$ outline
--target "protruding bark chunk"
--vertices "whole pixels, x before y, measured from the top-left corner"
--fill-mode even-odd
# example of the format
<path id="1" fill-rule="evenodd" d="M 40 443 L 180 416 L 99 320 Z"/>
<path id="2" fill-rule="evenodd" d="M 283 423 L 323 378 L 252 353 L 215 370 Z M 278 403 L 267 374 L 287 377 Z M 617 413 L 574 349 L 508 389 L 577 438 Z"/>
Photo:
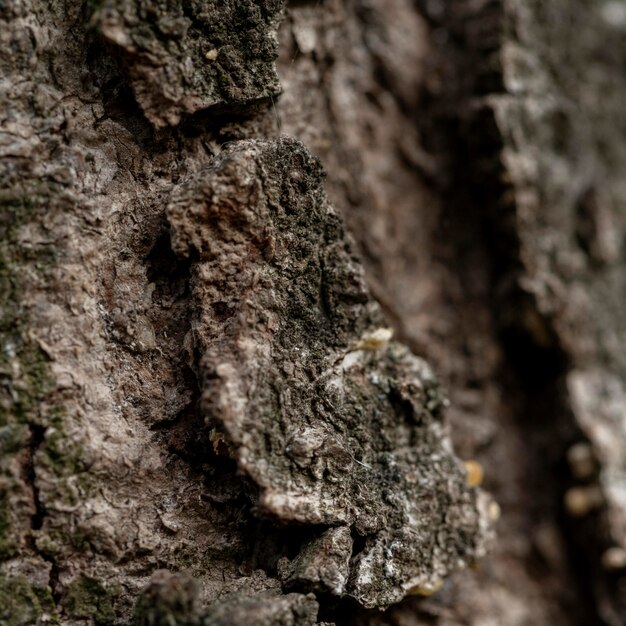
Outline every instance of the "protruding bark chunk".
<path id="1" fill-rule="evenodd" d="M 370 342 L 386 324 L 381 312 L 367 291 L 361 268 L 335 211 L 329 206 L 323 190 L 321 166 L 298 141 L 285 138 L 277 141 L 241 141 L 226 149 L 207 172 L 182 184 L 172 195 L 168 210 L 176 252 L 193 259 L 194 335 L 203 390 L 203 406 L 208 424 L 222 431 L 235 451 L 237 463 L 261 488 L 259 509 L 278 519 L 300 523 L 349 526 L 364 539 L 364 548 L 352 558 L 346 592 L 367 607 L 384 607 L 402 598 L 410 588 L 446 574 L 459 565 L 473 560 L 483 552 L 485 538 L 477 505 L 477 490 L 467 484 L 463 467 L 453 455 L 442 422 L 443 398 L 429 366 L 394 341 Z M 300 559 L 308 578 L 318 578 L 335 593 L 344 593 L 344 585 L 310 573 L 303 554 Z"/>

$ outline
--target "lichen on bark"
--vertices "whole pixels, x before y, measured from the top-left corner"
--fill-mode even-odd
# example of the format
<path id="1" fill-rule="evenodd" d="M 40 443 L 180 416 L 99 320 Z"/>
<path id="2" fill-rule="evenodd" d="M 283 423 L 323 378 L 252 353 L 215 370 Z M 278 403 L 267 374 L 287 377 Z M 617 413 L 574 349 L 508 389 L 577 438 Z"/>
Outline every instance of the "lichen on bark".
<path id="1" fill-rule="evenodd" d="M 403 598 L 409 590 L 431 585 L 457 567 L 470 564 L 484 553 L 489 521 L 480 509 L 481 494 L 466 483 L 465 471 L 451 451 L 442 420 L 444 400 L 430 367 L 398 343 L 390 342 L 383 315 L 366 288 L 362 271 L 338 217 L 325 198 L 320 164 L 297 140 L 282 138 L 276 141 L 240 141 L 227 146 L 208 169 L 195 175 L 174 190 L 167 209 L 176 253 L 192 259 L 193 314 L 191 340 L 202 390 L 202 408 L 219 452 L 223 449 L 259 487 L 258 512 L 278 520 L 316 526 L 347 528 L 364 544 L 353 553 L 352 541 L 343 541 L 344 559 L 350 563 L 347 578 L 325 588 L 332 593 L 351 596 L 364 606 L 382 608 Z M 307 567 L 299 567 L 299 579 L 307 579 Z M 308 583 L 320 582 L 316 573 Z"/>

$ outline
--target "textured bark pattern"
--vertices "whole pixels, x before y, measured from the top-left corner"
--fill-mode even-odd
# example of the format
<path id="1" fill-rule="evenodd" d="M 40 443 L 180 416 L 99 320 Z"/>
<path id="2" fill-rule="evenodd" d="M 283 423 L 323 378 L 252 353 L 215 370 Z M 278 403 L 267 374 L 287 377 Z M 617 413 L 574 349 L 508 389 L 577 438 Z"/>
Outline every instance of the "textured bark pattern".
<path id="1" fill-rule="evenodd" d="M 282 139 L 270 142 L 235 142 L 223 151 L 212 167 L 174 191 L 167 209 L 176 253 L 192 258 L 193 342 L 199 361 L 203 411 L 214 428 L 213 440 L 236 458 L 238 467 L 260 487 L 259 509 L 280 520 L 312 525 L 348 525 L 365 543 L 360 550 L 345 542 L 343 560 L 350 561 L 350 575 L 333 593 L 350 595 L 367 607 L 384 607 L 403 598 L 411 588 L 430 586 L 454 568 L 483 556 L 485 539 L 475 490 L 467 486 L 465 471 L 449 450 L 442 423 L 443 400 L 429 367 L 396 343 L 389 344 L 383 317 L 366 290 L 361 269 L 344 236 L 340 220 L 325 200 L 319 163 L 297 141 Z"/>
<path id="2" fill-rule="evenodd" d="M 571 525 L 579 550 L 585 550 L 588 572 L 594 578 L 594 594 L 600 618 L 608 624 L 623 624 L 626 617 L 626 589 L 622 571 L 626 563 L 626 455 L 625 393 L 626 363 L 623 347 L 626 339 L 624 260 L 626 233 L 626 190 L 623 173 L 626 162 L 626 112 L 625 53 L 626 4 L 618 2 L 560 3 L 552 7 L 539 2 L 510 2 L 515 28 L 507 28 L 502 58 L 503 74 L 507 95 L 493 99 L 494 117 L 504 140 L 503 163 L 510 176 L 515 202 L 516 229 L 519 234 L 519 258 L 524 273 L 519 282 L 521 290 L 533 299 L 535 314 L 521 316 L 526 335 L 537 345 L 562 353 L 567 361 L 565 369 L 564 409 L 570 412 L 580 433 L 577 440 L 589 442 L 593 458 L 591 470 L 580 473 L 570 461 L 571 476 L 565 498 L 566 512 L 576 518 Z M 583 501 L 584 511 L 575 509 L 576 496 Z"/>
<path id="3" fill-rule="evenodd" d="M 367 279 L 401 337 L 434 365 L 450 392 L 452 433 L 456 448 L 464 458 L 478 458 L 486 468 L 486 485 L 504 509 L 496 549 L 473 575 L 453 580 L 435 597 L 419 604 L 409 603 L 383 617 L 363 616 L 374 623 L 525 624 L 624 623 L 623 558 L 618 550 L 624 537 L 617 520 L 624 518 L 618 503 L 624 430 L 619 418 L 624 374 L 617 362 L 622 358 L 620 334 L 623 323 L 623 216 L 624 120 L 624 4 L 619 2 L 422 2 L 416 14 L 414 2 L 392 1 L 294 5 L 282 28 L 279 68 L 284 94 L 277 106 L 285 129 L 306 141 L 328 166 L 330 199 L 341 209 L 364 257 Z M 591 472 L 578 479 L 567 458 L 589 438 L 598 442 L 592 449 Z M 572 495 L 581 496 L 586 513 L 576 518 L 567 508 Z"/>
<path id="4" fill-rule="evenodd" d="M 178 85 L 144 73 L 145 55 L 127 47 L 117 67 L 99 36 L 128 43 L 119 33 L 137 17 L 160 29 L 172 16 L 151 20 L 133 4 L 97 7 L 94 13 L 72 3 L 31 7 L 25 3 L 3 8 L 4 68 L 11 80 L 2 96 L 6 112 L 4 166 L 7 284 L 19 286 L 7 311 L 5 427 L 11 444 L 3 460 L 8 516 L 2 535 L 7 546 L 1 585 L 8 623 L 129 623 L 138 596 L 156 569 L 189 570 L 197 580 L 197 600 L 185 601 L 186 585 L 159 573 L 142 599 L 165 593 L 164 601 L 140 601 L 137 620 L 153 623 L 152 604 L 175 605 L 190 619 L 223 622 L 232 610 L 206 607 L 218 601 L 237 608 L 237 619 L 247 623 L 263 604 L 263 623 L 311 623 L 317 601 L 296 592 L 281 600 L 281 588 L 304 592 L 319 585 L 340 562 L 347 579 L 323 590 L 353 597 L 366 606 L 387 606 L 415 586 L 421 589 L 482 553 L 487 520 L 478 510 L 477 490 L 466 485 L 464 469 L 450 453 L 441 421 L 442 400 L 427 365 L 388 339 L 384 318 L 367 293 L 357 261 L 343 235 L 341 221 L 324 200 L 319 163 L 296 141 L 238 142 L 221 151 L 216 137 L 190 129 L 153 131 L 133 104 L 123 78 L 129 75 L 138 102 L 156 126 L 177 122 L 187 88 L 171 97 L 157 120 L 142 93 Z M 324 557 L 328 525 L 353 529 L 335 547 L 343 552 Z M 155 64 L 180 75 L 175 55 Z M 194 50 L 197 43 L 190 30 L 181 41 Z M 299 522 L 282 531 L 277 523 Z M 252 481 L 237 475 L 237 465 Z"/>
<path id="5" fill-rule="evenodd" d="M 0 624 L 287 624 L 520 625 L 623 624 L 626 616 L 624 532 L 624 280 L 624 2 L 615 1 L 326 0 L 319 2 L 220 2 L 0 0 L 0 335 Z M 450 452 L 441 414 L 443 396 L 426 361 L 450 392 L 450 435 L 461 458 L 477 458 L 485 468 L 485 485 L 503 507 L 496 548 L 475 570 L 456 573 L 430 598 L 408 599 L 384 612 L 362 608 L 395 602 L 412 584 L 420 595 L 436 591 L 450 568 L 481 553 L 485 519 L 498 511 L 479 490 L 467 487 L 462 467 Z"/>
<path id="6" fill-rule="evenodd" d="M 282 0 L 255 1 L 239 0 L 203 2 L 193 1 L 180 2 L 144 0 L 106 0 L 96 4 L 91 20 L 107 41 L 119 48 L 123 65 L 127 69 L 136 98 L 148 118 L 158 127 L 179 123 L 181 116 L 210 108 L 249 108 L 258 102 L 279 95 L 279 85 L 273 64 L 277 55 L 275 30 L 282 7 Z"/>

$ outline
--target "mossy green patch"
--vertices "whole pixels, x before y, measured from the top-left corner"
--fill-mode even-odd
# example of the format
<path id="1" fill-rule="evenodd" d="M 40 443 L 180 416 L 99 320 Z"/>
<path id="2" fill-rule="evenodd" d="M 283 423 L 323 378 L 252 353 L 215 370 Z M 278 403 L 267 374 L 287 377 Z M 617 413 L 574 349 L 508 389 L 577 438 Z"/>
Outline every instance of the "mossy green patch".
<path id="1" fill-rule="evenodd" d="M 115 618 L 114 601 L 118 594 L 113 590 L 107 588 L 97 580 L 88 576 L 81 575 L 72 583 L 65 596 L 62 603 L 65 614 L 72 618 L 93 619 L 95 626 L 105 626 L 113 623 Z"/>
<path id="2" fill-rule="evenodd" d="M 10 187 L 0 190 L 0 300 L 0 401 L 0 561 L 15 556 L 19 544 L 20 528 L 28 528 L 30 513 L 27 508 L 17 509 L 12 504 L 13 492 L 25 490 L 23 474 L 17 468 L 24 462 L 21 458 L 17 466 L 15 458 L 34 441 L 30 426 L 42 424 L 41 403 L 53 388 L 48 364 L 49 358 L 31 336 L 31 322 L 24 296 L 47 285 L 49 268 L 55 264 L 58 252 L 56 245 L 50 243 L 49 233 L 44 233 L 41 217 L 50 210 L 50 202 L 55 193 L 54 184 L 25 180 Z M 47 243 L 24 245 L 22 240 L 25 227 L 29 233 L 28 240 Z M 31 236 L 38 233 L 42 236 Z"/>
<path id="3" fill-rule="evenodd" d="M 29 283 L 49 265 L 54 263 L 56 253 L 51 245 L 28 250 L 19 244 L 19 229 L 36 216 L 37 212 L 43 209 L 46 196 L 45 190 L 38 187 L 31 195 L 17 192 L 3 191 L 0 195 L 0 230 L 3 234 L 0 240 L 0 291 L 3 295 L 3 301 L 0 307 L 0 376 L 6 379 L 0 399 L 0 426 L 15 423 L 35 423 L 37 419 L 37 407 L 41 399 L 50 388 L 50 380 L 48 374 L 47 356 L 28 336 L 28 314 L 22 303 L 23 295 Z"/>
<path id="4" fill-rule="evenodd" d="M 59 425 L 51 426 L 46 433 L 44 444 L 42 448 L 42 457 L 41 461 L 47 465 L 58 477 L 67 476 L 74 476 L 80 474 L 85 471 L 86 467 L 83 450 L 81 446 L 69 440 L 64 432 L 60 422 Z M 87 480 L 86 478 L 81 481 L 81 486 L 87 486 Z"/>
<path id="5" fill-rule="evenodd" d="M 16 453 L 28 443 L 30 436 L 30 432 L 28 426 L 24 424 L 14 424 L 8 425 L 0 426 L 0 458 L 5 458 Z"/>
<path id="6" fill-rule="evenodd" d="M 17 544 L 10 532 L 11 528 L 11 523 L 9 507 L 8 495 L 5 490 L 0 490 L 0 560 L 11 558 L 15 553 L 17 549 Z"/>
<path id="7" fill-rule="evenodd" d="M 38 587 L 32 584 L 24 576 L 6 576 L 0 575 L 0 625 L 5 626 L 32 626 L 39 623 L 53 624 L 57 622 L 57 618 L 54 601 L 49 587 Z"/>

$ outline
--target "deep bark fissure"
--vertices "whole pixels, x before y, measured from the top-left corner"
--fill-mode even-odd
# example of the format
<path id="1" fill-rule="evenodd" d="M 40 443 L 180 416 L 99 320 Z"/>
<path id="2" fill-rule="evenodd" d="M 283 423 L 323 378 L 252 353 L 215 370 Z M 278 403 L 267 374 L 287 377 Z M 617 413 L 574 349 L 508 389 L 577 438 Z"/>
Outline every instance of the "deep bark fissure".
<path id="1" fill-rule="evenodd" d="M 570 471 L 565 460 L 567 449 L 585 438 L 571 415 L 564 383 L 568 368 L 567 356 L 558 348 L 545 348 L 538 346 L 529 334 L 507 330 L 501 338 L 508 365 L 501 378 L 501 383 L 507 391 L 513 405 L 515 418 L 520 434 L 526 440 L 529 463 L 528 494 L 529 519 L 538 523 L 552 517 L 564 541 L 567 579 L 562 581 L 562 604 L 572 624 L 591 625 L 603 623 L 598 614 L 596 603 L 589 585 L 589 573 L 572 525 L 572 520 L 564 509 L 563 498 L 572 481 Z M 532 556 L 540 570 L 549 570 L 550 564 L 540 552 Z"/>
<path id="2" fill-rule="evenodd" d="M 36 531 L 41 529 L 45 515 L 45 509 L 41 500 L 37 483 L 35 456 L 44 441 L 46 430 L 44 426 L 37 424 L 30 424 L 30 442 L 26 467 L 26 479 L 32 490 L 34 507 L 34 512 L 31 519 L 31 530 Z"/>
<path id="3" fill-rule="evenodd" d="M 31 517 L 31 526 L 28 538 L 28 544 L 31 550 L 45 561 L 50 564 L 48 583 L 54 603 L 57 607 L 62 597 L 58 590 L 59 574 L 59 567 L 53 554 L 46 550 L 40 549 L 37 543 L 37 533 L 42 529 L 46 515 L 46 509 L 41 497 L 40 491 L 37 481 L 37 473 L 36 456 L 45 444 L 45 440 L 47 428 L 40 424 L 29 423 L 30 437 L 25 473 L 25 481 L 31 487 L 34 511 Z"/>
<path id="4" fill-rule="evenodd" d="M 589 581 L 589 559 L 583 556 L 577 523 L 564 510 L 563 497 L 572 480 L 565 458 L 568 447 L 585 439 L 572 414 L 565 386 L 565 378 L 571 366 L 569 356 L 561 345 L 553 321 L 543 315 L 533 297 L 520 287 L 519 278 L 525 271 L 520 255 L 521 243 L 518 237 L 517 207 L 510 199 L 512 193 L 501 158 L 503 147 L 487 98 L 504 93 L 499 71 L 484 71 L 484 59 L 498 47 L 499 36 L 480 50 L 466 36 L 468 25 L 455 14 L 458 5 L 453 5 L 449 18 L 432 18 L 432 24 L 446 29 L 452 36 L 439 53 L 443 64 L 452 62 L 452 92 L 445 92 L 445 98 L 426 104 L 430 112 L 424 125 L 424 139 L 442 152 L 448 165 L 440 182 L 440 190 L 449 208 L 445 240 L 459 240 L 453 263 L 462 277 L 470 265 L 462 256 L 468 234 L 473 242 L 472 255 L 481 247 L 489 286 L 483 297 L 486 308 L 494 313 L 492 330 L 504 356 L 504 366 L 495 379 L 508 399 L 519 441 L 524 442 L 528 462 L 527 521 L 530 525 L 552 520 L 566 545 L 564 579 L 559 581 L 554 592 L 560 596 L 569 624 L 603 624 Z M 502 16 L 499 3 L 484 6 L 480 18 L 483 26 L 491 21 L 494 34 L 500 31 Z M 543 347 L 526 328 L 525 314 L 541 320 L 542 332 L 550 343 Z M 554 564 L 543 561 L 546 556 L 536 551 L 529 559 L 529 565 L 542 578 Z M 583 522 L 597 528 L 587 535 L 598 543 L 597 514 Z"/>

